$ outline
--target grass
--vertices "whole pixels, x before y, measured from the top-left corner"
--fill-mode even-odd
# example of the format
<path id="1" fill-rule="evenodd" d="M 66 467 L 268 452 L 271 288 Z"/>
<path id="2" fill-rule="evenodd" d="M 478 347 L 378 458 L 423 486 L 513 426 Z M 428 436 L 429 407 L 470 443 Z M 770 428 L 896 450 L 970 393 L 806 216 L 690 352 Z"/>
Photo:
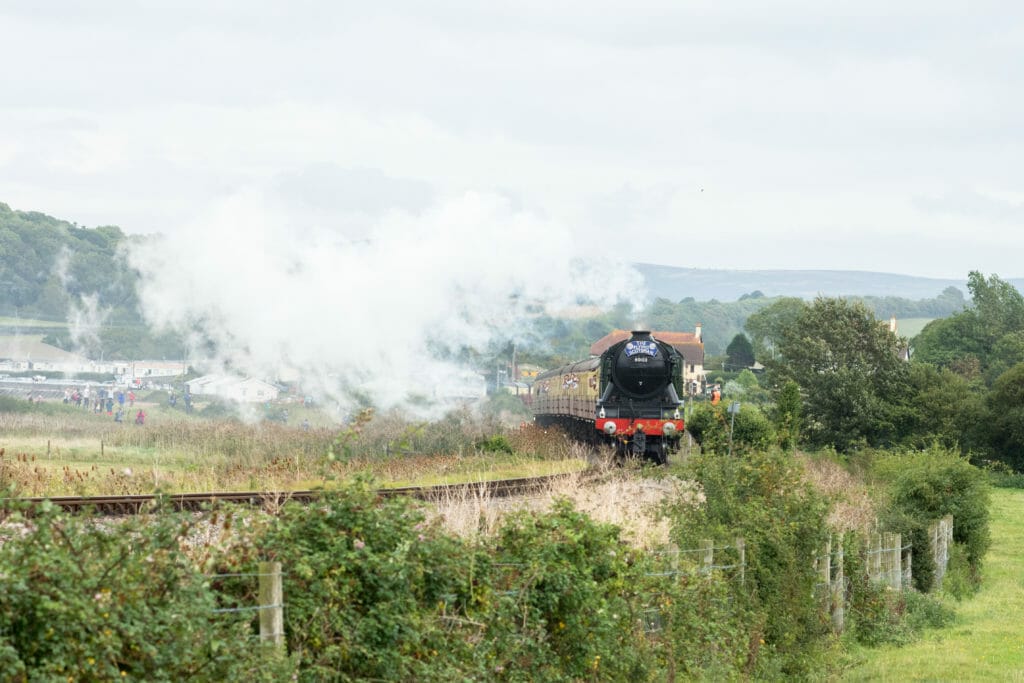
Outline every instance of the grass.
<path id="1" fill-rule="evenodd" d="M 1020 520 L 1024 518 L 1024 490 L 994 489 L 992 497 L 991 528 L 993 543 L 983 566 L 983 585 L 977 595 L 960 603 L 952 602 L 958 614 L 956 623 L 949 628 L 928 632 L 920 641 L 908 646 L 858 650 L 854 656 L 859 660 L 843 679 L 852 681 L 1024 681 L 1024 623 L 1019 619 L 1024 610 L 1024 530 Z"/>
<path id="2" fill-rule="evenodd" d="M 935 319 L 933 318 L 906 318 L 897 320 L 897 328 L 899 336 L 904 338 L 911 339 L 919 334 L 928 323 Z"/>
<path id="3" fill-rule="evenodd" d="M 245 423 L 228 419 L 205 419 L 168 408 L 165 402 L 139 402 L 149 415 L 144 426 L 117 424 L 108 416 L 55 403 L 32 406 L 17 401 L 0 413 L 0 490 L 10 488 L 19 496 L 120 494 L 241 490 L 284 491 L 314 488 L 365 473 L 384 486 L 409 486 L 472 482 L 494 479 L 558 474 L 585 469 L 587 461 L 569 449 L 563 436 L 535 429 L 509 431 L 468 413 L 430 424 L 413 424 L 389 414 L 345 425 L 331 424 L 328 416 L 308 414 L 310 429 L 303 429 L 298 420 Z M 486 450 L 487 437 L 501 432 L 511 452 Z M 290 407 L 290 417 L 307 418 L 306 410 Z M 333 460 L 326 455 L 332 448 L 337 452 Z"/>
<path id="4" fill-rule="evenodd" d="M 0 326 L 11 327 L 53 328 L 64 328 L 68 327 L 68 321 L 62 321 L 42 320 L 27 318 L 0 316 Z"/>

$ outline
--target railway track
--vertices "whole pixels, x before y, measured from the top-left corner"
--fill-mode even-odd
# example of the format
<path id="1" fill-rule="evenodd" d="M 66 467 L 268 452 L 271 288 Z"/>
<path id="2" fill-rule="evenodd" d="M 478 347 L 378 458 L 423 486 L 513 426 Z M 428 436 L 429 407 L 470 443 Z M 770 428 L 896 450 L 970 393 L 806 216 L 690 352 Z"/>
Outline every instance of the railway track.
<path id="1" fill-rule="evenodd" d="M 27 504 L 29 510 L 46 502 L 70 512 L 86 512 L 102 516 L 125 516 L 150 512 L 162 505 L 177 511 L 199 511 L 216 504 L 227 503 L 275 508 L 287 502 L 310 504 L 325 494 L 320 489 L 292 491 L 191 493 L 187 494 L 154 494 L 80 497 L 74 496 L 15 498 L 0 499 L 0 519 L 8 515 L 14 503 Z M 565 477 L 566 473 L 542 476 L 422 487 L 405 487 L 377 489 L 378 495 L 385 497 L 407 496 L 426 500 L 480 493 L 494 497 L 508 497 L 538 492 L 552 482 Z"/>

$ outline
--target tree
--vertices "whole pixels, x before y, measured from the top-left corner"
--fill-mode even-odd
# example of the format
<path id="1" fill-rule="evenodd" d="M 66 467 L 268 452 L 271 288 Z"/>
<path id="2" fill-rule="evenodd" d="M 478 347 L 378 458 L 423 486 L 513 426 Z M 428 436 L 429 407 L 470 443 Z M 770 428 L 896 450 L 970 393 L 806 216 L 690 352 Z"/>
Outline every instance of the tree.
<path id="1" fill-rule="evenodd" d="M 985 355 L 984 345 L 981 340 L 982 335 L 980 321 L 975 311 L 968 310 L 958 314 L 929 322 L 912 342 L 912 358 L 917 362 L 922 362 L 941 367 L 952 368 L 956 366 L 963 366 L 965 360 L 970 358 L 979 359 Z"/>
<path id="2" fill-rule="evenodd" d="M 777 386 L 791 380 L 799 386 L 804 397 L 805 431 L 810 441 L 817 445 L 832 445 L 840 450 L 848 450 L 861 441 L 874 445 L 885 445 L 897 437 L 908 366 L 898 358 L 898 339 L 863 304 L 832 298 L 818 298 L 813 304 L 803 308 L 793 324 L 782 329 L 779 344 L 780 359 L 771 368 Z"/>
<path id="3" fill-rule="evenodd" d="M 912 363 L 909 368 L 904 417 L 900 430 L 902 444 L 916 448 L 925 448 L 937 443 L 946 448 L 958 448 L 963 453 L 979 453 L 988 446 L 988 421 L 980 385 L 972 383 L 951 369 L 937 367 L 923 363 Z"/>
<path id="4" fill-rule="evenodd" d="M 748 368 L 754 364 L 754 351 L 750 342 L 743 333 L 735 335 L 726 350 L 729 369 L 734 371 Z"/>
<path id="5" fill-rule="evenodd" d="M 996 458 L 1008 464 L 1018 471 L 1024 471 L 1024 363 L 1019 363 L 999 377 L 996 381 L 987 399 L 990 429 L 990 441 Z"/>
<path id="6" fill-rule="evenodd" d="M 972 271 L 968 278 L 968 288 L 972 295 L 973 308 L 969 309 L 945 319 L 933 321 L 926 326 L 913 342 L 915 360 L 950 368 L 969 379 L 982 375 L 989 384 L 1015 363 L 1024 361 L 1024 299 L 1014 286 L 995 275 L 985 278 L 980 272 Z"/>
<path id="7" fill-rule="evenodd" d="M 990 347 L 1001 337 L 1007 333 L 1024 329 L 1024 298 L 1011 283 L 1001 280 L 997 275 L 991 275 L 987 280 L 979 271 L 970 271 L 968 278 L 968 288 L 972 295 L 973 304 L 981 323 L 985 339 Z"/>
<path id="8" fill-rule="evenodd" d="M 783 297 L 766 307 L 752 314 L 747 318 L 744 327 L 751 336 L 753 344 L 757 351 L 756 355 L 765 359 L 774 357 L 777 349 L 777 345 L 783 334 L 784 330 L 792 325 L 803 311 L 806 306 L 805 302 L 798 298 L 788 297 Z"/>
<path id="9" fill-rule="evenodd" d="M 778 438 L 779 444 L 784 450 L 791 450 L 799 442 L 802 417 L 802 399 L 799 386 L 795 381 L 787 381 L 780 390 L 775 405 L 774 415 L 775 427 Z"/>

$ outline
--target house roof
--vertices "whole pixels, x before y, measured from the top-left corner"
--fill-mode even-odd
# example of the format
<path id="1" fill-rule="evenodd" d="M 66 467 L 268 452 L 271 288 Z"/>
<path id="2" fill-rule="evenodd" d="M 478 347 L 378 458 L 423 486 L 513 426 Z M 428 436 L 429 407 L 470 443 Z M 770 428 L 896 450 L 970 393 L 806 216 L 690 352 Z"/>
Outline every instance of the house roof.
<path id="1" fill-rule="evenodd" d="M 672 345 L 688 362 L 703 363 L 704 353 L 703 343 L 698 339 L 696 333 L 688 332 L 660 331 L 652 331 L 651 335 L 658 340 Z M 599 355 L 616 343 L 629 339 L 631 332 L 619 329 L 615 329 L 591 345 L 590 350 L 591 355 Z"/>

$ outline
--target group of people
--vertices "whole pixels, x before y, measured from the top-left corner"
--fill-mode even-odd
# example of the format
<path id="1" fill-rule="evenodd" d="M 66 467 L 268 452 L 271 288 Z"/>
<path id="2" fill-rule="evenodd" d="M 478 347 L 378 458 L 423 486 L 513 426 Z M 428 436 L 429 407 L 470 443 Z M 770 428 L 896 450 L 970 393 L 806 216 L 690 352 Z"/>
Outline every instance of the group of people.
<path id="1" fill-rule="evenodd" d="M 184 396 L 184 402 L 185 412 L 190 414 L 192 411 L 192 397 L 190 392 L 186 389 Z M 176 407 L 178 399 L 175 393 L 171 391 L 168 398 L 168 403 L 171 408 Z"/>
<path id="2" fill-rule="evenodd" d="M 121 389 L 103 388 L 97 389 L 94 394 L 90 386 L 86 386 L 80 390 L 76 388 L 64 388 L 63 404 L 71 404 L 86 409 L 90 409 L 98 413 L 106 411 L 109 415 L 113 415 L 113 408 L 115 401 L 123 411 L 127 401 L 128 407 L 134 407 L 136 396 L 132 390 L 125 391 Z"/>
<path id="3" fill-rule="evenodd" d="M 139 409 L 136 414 L 135 419 L 135 425 L 145 425 L 146 413 L 141 409 Z M 114 416 L 114 421 L 121 424 L 124 420 L 124 410 L 119 407 Z"/>
<path id="4" fill-rule="evenodd" d="M 87 385 L 81 389 L 68 387 L 64 389 L 63 403 L 90 410 L 98 414 L 105 412 L 119 423 L 123 422 L 126 412 L 126 408 L 134 408 L 136 396 L 133 390 L 128 390 L 108 388 L 99 388 L 94 391 Z M 145 412 L 140 408 L 135 415 L 135 424 L 142 425 L 145 421 Z M 115 402 L 117 406 L 115 413 Z"/>

